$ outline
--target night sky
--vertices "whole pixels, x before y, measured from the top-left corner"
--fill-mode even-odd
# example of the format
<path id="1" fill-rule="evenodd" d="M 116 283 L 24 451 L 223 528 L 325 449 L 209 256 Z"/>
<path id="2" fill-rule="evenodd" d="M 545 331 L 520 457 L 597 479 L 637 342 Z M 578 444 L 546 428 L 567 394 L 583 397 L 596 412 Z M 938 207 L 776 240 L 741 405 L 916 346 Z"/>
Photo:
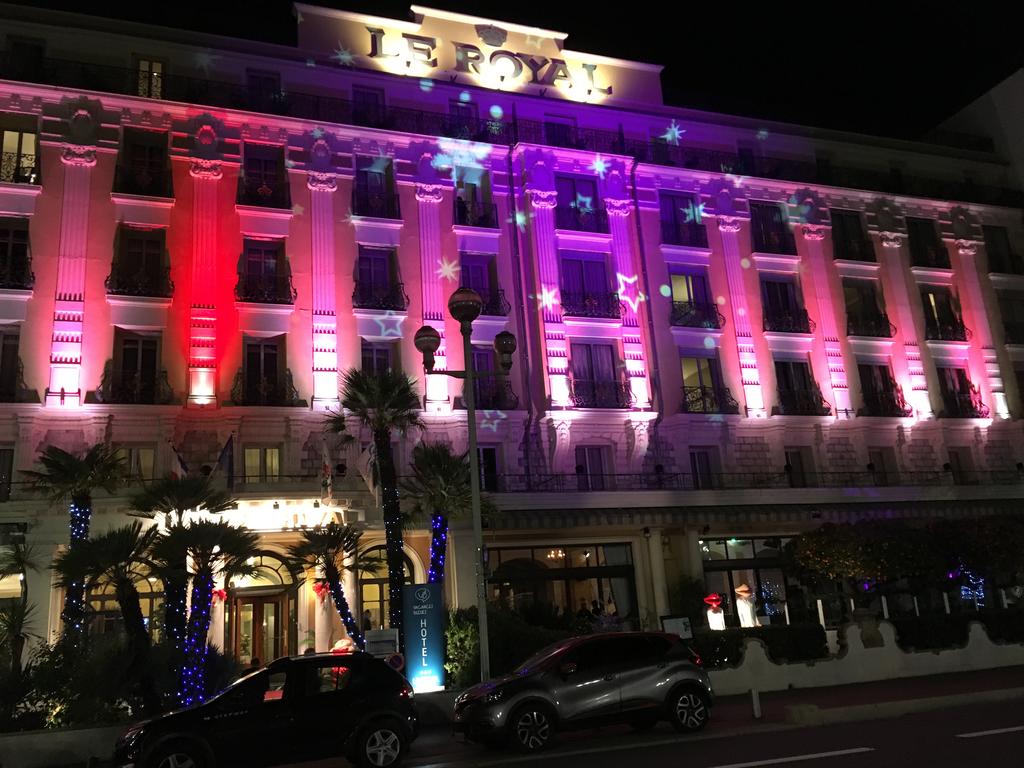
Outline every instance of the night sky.
<path id="1" fill-rule="evenodd" d="M 667 104 L 902 138 L 915 138 L 1024 65 L 1024 50 L 1017 25 L 995 6 L 954 4 L 834 2 L 818 3 L 657 3 L 658 10 L 643 10 L 630 17 L 625 11 L 605 12 L 608 2 L 592 3 L 593 12 L 581 12 L 587 5 L 577 2 L 520 2 L 512 5 L 452 0 L 421 0 L 423 5 L 566 32 L 572 49 L 666 65 L 663 81 Z M 20 0 L 27 4 L 293 45 L 295 24 L 290 1 L 278 0 L 90 2 L 63 0 Z M 340 0 L 309 1 L 313 4 L 407 19 L 411 2 Z M 656 4 L 621 2 L 623 9 Z"/>

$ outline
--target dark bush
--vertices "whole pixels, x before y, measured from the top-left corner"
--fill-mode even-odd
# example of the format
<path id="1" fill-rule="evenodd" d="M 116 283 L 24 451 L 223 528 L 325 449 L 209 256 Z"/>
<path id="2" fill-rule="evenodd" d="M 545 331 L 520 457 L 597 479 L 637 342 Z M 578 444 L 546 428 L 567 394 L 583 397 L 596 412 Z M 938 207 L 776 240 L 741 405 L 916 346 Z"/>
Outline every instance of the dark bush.
<path id="1" fill-rule="evenodd" d="M 933 650 L 960 647 L 967 643 L 970 622 L 981 622 L 992 641 L 1002 643 L 1024 643 L 1024 611 L 1012 610 L 966 612 L 949 615 L 941 614 L 899 618 L 891 620 L 896 629 L 898 646 L 904 650 Z"/>
<path id="2" fill-rule="evenodd" d="M 724 630 L 703 629 L 696 632 L 691 644 L 709 668 L 719 668 L 737 664 L 742 660 L 744 640 L 748 638 L 760 639 L 765 645 L 767 654 L 773 661 L 780 663 L 802 662 L 828 657 L 827 639 L 823 628 L 817 622 L 787 625 L 773 625 L 757 628 L 731 628 Z"/>

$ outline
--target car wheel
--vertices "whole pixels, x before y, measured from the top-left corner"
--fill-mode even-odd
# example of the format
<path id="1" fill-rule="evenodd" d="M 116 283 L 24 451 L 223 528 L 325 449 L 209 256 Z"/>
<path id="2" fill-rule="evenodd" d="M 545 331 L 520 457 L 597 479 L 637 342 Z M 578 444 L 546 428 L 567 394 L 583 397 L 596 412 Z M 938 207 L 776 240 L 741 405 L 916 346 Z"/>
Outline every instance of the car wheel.
<path id="1" fill-rule="evenodd" d="M 709 718 L 709 710 L 706 698 L 701 694 L 691 689 L 684 689 L 673 696 L 670 701 L 669 708 L 669 719 L 678 732 L 695 732 L 704 728 Z"/>
<path id="2" fill-rule="evenodd" d="M 398 768 L 403 758 L 407 747 L 405 733 L 399 721 L 389 718 L 372 722 L 361 732 L 357 746 L 357 764 L 363 768 Z"/>
<path id="3" fill-rule="evenodd" d="M 547 707 L 540 705 L 528 704 L 515 709 L 509 718 L 509 733 L 512 743 L 519 752 L 537 752 L 548 746 L 554 735 L 555 729 L 553 717 Z"/>
<path id="4" fill-rule="evenodd" d="M 206 768 L 206 760 L 199 746 L 188 742 L 174 741 L 158 748 L 147 763 L 152 768 Z"/>

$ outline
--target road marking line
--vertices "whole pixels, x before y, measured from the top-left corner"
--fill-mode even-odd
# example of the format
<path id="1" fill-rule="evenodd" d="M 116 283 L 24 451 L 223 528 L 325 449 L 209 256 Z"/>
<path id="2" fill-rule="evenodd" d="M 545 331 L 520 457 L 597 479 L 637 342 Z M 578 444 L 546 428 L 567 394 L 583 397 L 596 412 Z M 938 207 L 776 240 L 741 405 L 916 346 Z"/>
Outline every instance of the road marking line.
<path id="1" fill-rule="evenodd" d="M 957 738 L 972 738 L 1009 733 L 1014 732 L 1024 731 L 1024 726 L 1014 726 L 1016 727 L 1011 727 L 959 734 L 956 735 Z"/>
<path id="2" fill-rule="evenodd" d="M 794 756 L 756 761 L 718 765 L 711 768 L 753 768 L 757 766 L 762 766 L 782 764 L 820 759 L 822 758 L 833 757 L 856 754 L 874 751 L 874 748 L 861 747 L 842 750 Z"/>

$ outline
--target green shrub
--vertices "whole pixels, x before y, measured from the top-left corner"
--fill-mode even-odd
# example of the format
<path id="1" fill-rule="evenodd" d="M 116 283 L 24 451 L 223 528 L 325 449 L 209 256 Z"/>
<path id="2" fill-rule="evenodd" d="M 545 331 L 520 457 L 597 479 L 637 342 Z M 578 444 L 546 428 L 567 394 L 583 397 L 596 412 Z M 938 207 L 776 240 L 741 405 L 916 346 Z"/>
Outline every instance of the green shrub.
<path id="1" fill-rule="evenodd" d="M 968 640 L 970 622 L 981 622 L 992 642 L 1007 643 L 1024 643 L 1024 611 L 1014 610 L 999 610 L 997 611 L 966 612 L 949 615 L 938 614 L 892 619 L 897 634 L 897 644 L 904 650 L 937 650 L 964 646 Z"/>
<path id="2" fill-rule="evenodd" d="M 748 638 L 760 639 L 765 645 L 768 657 L 779 663 L 804 662 L 828 657 L 827 639 L 823 628 L 818 623 L 802 623 L 789 625 L 772 625 L 756 628 L 731 628 L 724 630 L 698 629 L 690 643 L 709 669 L 720 668 L 737 664 L 742 660 L 744 641 Z"/>

